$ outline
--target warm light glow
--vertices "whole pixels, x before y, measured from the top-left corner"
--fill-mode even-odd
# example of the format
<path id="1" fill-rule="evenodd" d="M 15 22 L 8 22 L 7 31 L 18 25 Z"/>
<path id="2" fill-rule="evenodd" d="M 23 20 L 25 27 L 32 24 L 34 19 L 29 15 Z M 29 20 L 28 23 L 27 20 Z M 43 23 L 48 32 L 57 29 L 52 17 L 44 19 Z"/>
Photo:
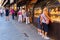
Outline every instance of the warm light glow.
<path id="1" fill-rule="evenodd" d="M 31 0 L 31 3 L 36 3 L 38 1 L 36 0 Z"/>
<path id="2" fill-rule="evenodd" d="M 1 4 L 1 0 L 0 0 L 0 4 Z"/>
<path id="3" fill-rule="evenodd" d="M 1 3 L 1 0 L 0 1 Z"/>
<path id="4" fill-rule="evenodd" d="M 1 6 L 4 0 L 0 0 L 0 6 Z"/>
<path id="5" fill-rule="evenodd" d="M 0 1 L 0 7 L 1 5 L 1 0 Z"/>
<path id="6" fill-rule="evenodd" d="M 14 10 L 17 10 L 17 4 L 14 4 Z"/>
<path id="7" fill-rule="evenodd" d="M 59 1 L 60 3 L 60 0 L 58 0 Z"/>

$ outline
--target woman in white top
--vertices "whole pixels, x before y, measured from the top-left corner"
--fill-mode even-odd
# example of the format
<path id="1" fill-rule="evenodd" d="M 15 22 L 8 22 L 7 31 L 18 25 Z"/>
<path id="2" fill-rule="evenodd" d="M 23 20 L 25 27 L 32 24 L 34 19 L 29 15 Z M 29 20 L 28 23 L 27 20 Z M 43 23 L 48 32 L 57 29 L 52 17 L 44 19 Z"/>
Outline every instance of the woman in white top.
<path id="1" fill-rule="evenodd" d="M 26 17 L 26 12 L 25 8 L 22 8 L 22 13 L 23 19 L 22 17 L 23 23 L 25 21 Z"/>
<path id="2" fill-rule="evenodd" d="M 41 15 L 41 22 L 43 26 L 43 29 L 42 33 L 43 33 L 42 37 L 46 38 L 44 39 L 49 39 L 47 36 L 48 30 L 48 26 L 50 18 L 48 15 L 48 9 L 46 7 L 43 9 L 43 13 Z"/>

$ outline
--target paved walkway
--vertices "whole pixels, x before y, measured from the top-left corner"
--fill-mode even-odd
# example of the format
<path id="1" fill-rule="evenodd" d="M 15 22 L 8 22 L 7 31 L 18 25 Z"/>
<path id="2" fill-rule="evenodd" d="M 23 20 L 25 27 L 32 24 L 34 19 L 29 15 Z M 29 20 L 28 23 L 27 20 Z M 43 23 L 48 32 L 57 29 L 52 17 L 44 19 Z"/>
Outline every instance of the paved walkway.
<path id="1" fill-rule="evenodd" d="M 31 25 L 27 25 L 24 23 L 19 23 L 15 20 L 5 21 L 5 17 L 0 17 L 0 40 L 44 40 L 41 36 L 37 34 L 37 31 L 35 27 Z"/>

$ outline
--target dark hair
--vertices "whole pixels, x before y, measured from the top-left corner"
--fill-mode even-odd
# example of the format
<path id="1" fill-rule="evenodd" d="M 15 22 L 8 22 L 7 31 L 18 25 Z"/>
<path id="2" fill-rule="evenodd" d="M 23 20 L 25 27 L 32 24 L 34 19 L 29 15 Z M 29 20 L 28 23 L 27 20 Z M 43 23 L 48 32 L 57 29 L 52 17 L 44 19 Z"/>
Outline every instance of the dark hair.
<path id="1" fill-rule="evenodd" d="M 25 10 L 25 8 L 21 8 L 24 10 Z"/>

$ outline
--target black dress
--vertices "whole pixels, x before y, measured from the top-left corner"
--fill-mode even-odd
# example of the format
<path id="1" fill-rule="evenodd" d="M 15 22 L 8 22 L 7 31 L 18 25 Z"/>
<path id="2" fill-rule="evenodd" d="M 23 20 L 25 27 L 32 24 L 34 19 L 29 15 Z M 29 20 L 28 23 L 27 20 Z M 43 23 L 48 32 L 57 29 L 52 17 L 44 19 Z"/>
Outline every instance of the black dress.
<path id="1" fill-rule="evenodd" d="M 6 9 L 6 16 L 9 16 L 9 11 L 10 10 Z"/>

